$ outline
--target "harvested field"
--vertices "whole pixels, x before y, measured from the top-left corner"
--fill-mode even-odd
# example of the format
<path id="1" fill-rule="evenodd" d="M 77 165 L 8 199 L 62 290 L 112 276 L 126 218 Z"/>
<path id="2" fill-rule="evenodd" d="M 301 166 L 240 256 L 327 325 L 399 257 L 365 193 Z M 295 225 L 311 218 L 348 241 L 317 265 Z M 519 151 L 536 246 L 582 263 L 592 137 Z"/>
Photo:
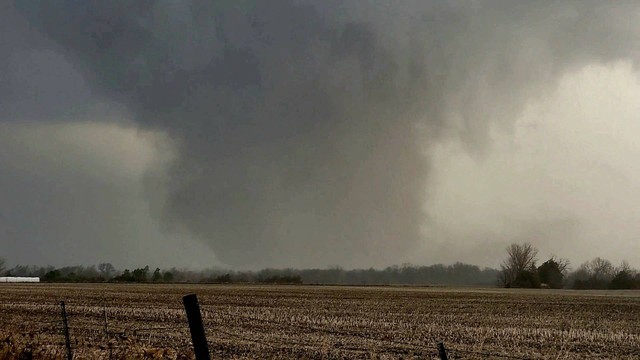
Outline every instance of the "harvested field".
<path id="1" fill-rule="evenodd" d="M 566 359 L 603 358 L 640 359 L 640 292 L 591 292 L 527 290 L 376 287 L 177 285 L 79 284 L 0 284 L 0 358 L 63 358 L 65 354 L 59 300 L 66 300 L 74 359 L 193 358 L 189 333 L 181 297 L 192 292 L 198 295 L 212 358 L 281 358 L 354 359 L 437 358 L 437 342 L 443 341 L 453 359 L 554 358 Z"/>

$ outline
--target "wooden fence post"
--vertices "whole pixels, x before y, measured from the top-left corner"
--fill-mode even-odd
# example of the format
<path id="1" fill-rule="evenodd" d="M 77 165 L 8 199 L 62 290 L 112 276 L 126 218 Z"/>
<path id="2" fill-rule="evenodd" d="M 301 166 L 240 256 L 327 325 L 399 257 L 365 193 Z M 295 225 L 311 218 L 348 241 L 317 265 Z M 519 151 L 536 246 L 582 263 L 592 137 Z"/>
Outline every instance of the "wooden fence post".
<path id="1" fill-rule="evenodd" d="M 63 324 L 63 329 L 65 337 L 65 343 L 67 355 L 67 360 L 72 360 L 73 356 L 70 343 L 70 338 L 68 326 L 67 316 L 65 307 L 65 303 L 64 301 L 60 301 L 61 309 Z"/>
<path id="2" fill-rule="evenodd" d="M 438 348 L 439 356 L 441 360 L 448 360 L 448 358 L 446 350 L 444 345 L 443 342 L 439 342 L 441 343 L 438 343 Z"/>
<path id="3" fill-rule="evenodd" d="M 191 294 L 183 297 L 183 301 L 189 324 L 196 360 L 210 360 L 209 352 L 201 315 L 196 294 Z"/>

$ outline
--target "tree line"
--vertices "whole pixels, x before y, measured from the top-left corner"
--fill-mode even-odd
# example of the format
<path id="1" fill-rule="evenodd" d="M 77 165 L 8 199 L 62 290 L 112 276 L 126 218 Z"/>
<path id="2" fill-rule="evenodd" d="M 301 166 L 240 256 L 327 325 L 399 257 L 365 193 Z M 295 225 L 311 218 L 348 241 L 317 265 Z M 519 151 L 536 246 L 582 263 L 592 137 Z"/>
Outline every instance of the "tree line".
<path id="1" fill-rule="evenodd" d="M 498 277 L 499 285 L 504 287 L 533 288 L 544 288 L 601 289 L 640 289 L 640 273 L 624 261 L 617 268 L 608 260 L 598 257 L 583 263 L 572 273 L 569 268 L 569 260 L 553 257 L 536 267 L 538 250 L 528 242 L 523 244 L 512 244 L 506 248 L 507 258 L 502 262 Z"/>
<path id="2" fill-rule="evenodd" d="M 458 262 L 452 265 L 441 265 L 419 266 L 408 264 L 391 266 L 384 269 L 360 269 L 346 270 L 340 267 L 324 269 L 264 269 L 257 271 L 237 271 L 215 268 L 197 271 L 173 268 L 163 270 L 158 268 L 152 271 L 149 266 L 132 269 L 119 270 L 109 263 L 102 263 L 90 266 L 66 266 L 61 268 L 18 265 L 3 272 L 8 276 L 37 276 L 44 282 L 124 282 L 141 283 L 145 282 L 214 283 L 265 283 L 288 284 L 322 284 L 383 285 L 398 284 L 415 285 L 438 284 L 488 286 L 495 283 L 497 270 Z"/>
<path id="3" fill-rule="evenodd" d="M 524 244 L 512 244 L 506 249 L 507 255 L 499 269 L 485 268 L 459 262 L 451 265 L 440 264 L 424 266 L 408 264 L 390 266 L 383 269 L 352 269 L 348 270 L 338 267 L 323 269 L 264 269 L 257 271 L 235 271 L 217 268 L 212 268 L 198 271 L 174 268 L 152 270 L 149 266 L 120 270 L 109 263 L 87 266 L 68 266 L 57 268 L 50 266 L 33 266 L 19 265 L 7 270 L 4 259 L 0 258 L 0 276 L 37 276 L 44 282 L 104 282 L 159 283 L 244 283 L 309 284 L 376 285 L 402 284 L 407 285 L 431 285 L 436 284 L 474 286 L 495 286 L 497 280 L 498 286 L 519 288 L 622 289 L 640 289 L 640 273 L 625 262 L 616 267 L 609 261 L 599 257 L 585 262 L 572 272 L 568 260 L 556 257 L 551 257 L 538 266 L 538 250 L 528 242 Z"/>

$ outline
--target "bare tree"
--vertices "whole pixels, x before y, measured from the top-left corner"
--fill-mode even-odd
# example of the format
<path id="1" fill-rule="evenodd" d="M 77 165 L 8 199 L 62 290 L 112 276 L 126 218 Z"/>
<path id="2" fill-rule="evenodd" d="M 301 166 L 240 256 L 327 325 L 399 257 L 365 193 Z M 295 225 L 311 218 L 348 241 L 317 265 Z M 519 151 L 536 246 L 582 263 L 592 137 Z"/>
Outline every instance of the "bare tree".
<path id="1" fill-rule="evenodd" d="M 529 243 L 519 244 L 514 243 L 507 247 L 506 249 L 508 256 L 501 265 L 501 271 L 499 275 L 499 281 L 503 286 L 508 287 L 514 282 L 518 275 L 524 271 L 535 269 L 535 263 L 537 259 L 538 250 Z"/>
<path id="2" fill-rule="evenodd" d="M 98 265 L 98 269 L 103 277 L 107 280 L 111 279 L 115 273 L 115 269 L 111 263 L 101 263 Z"/>
<path id="3" fill-rule="evenodd" d="M 615 268 L 609 260 L 604 259 L 597 257 L 581 265 L 581 268 L 584 269 L 589 276 L 595 279 L 603 281 L 610 281 L 615 275 Z"/>
<path id="4" fill-rule="evenodd" d="M 573 287 L 579 289 L 604 289 L 608 287 L 610 282 L 612 281 L 616 274 L 616 269 L 609 260 L 604 259 L 597 257 L 580 265 L 576 272 L 571 276 L 575 279 L 574 282 Z"/>
<path id="5" fill-rule="evenodd" d="M 6 263 L 4 258 L 0 257 L 0 275 L 3 275 L 5 271 L 5 265 Z"/>
<path id="6" fill-rule="evenodd" d="M 626 260 L 622 260 L 621 265 L 615 269 L 616 274 L 617 273 L 621 272 L 625 272 L 632 275 L 636 272 L 634 270 Z"/>

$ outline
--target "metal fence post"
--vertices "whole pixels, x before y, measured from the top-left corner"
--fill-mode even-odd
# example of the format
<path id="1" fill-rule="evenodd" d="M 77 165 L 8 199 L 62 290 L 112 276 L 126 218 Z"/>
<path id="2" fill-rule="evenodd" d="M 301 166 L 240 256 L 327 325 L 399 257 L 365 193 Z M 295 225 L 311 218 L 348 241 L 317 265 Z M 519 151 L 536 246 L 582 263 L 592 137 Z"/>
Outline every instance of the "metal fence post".
<path id="1" fill-rule="evenodd" d="M 196 294 L 191 294 L 183 297 L 183 301 L 189 324 L 196 360 L 210 360 L 209 352 L 201 315 Z"/>
<path id="2" fill-rule="evenodd" d="M 67 355 L 67 359 L 72 360 L 73 356 L 70 343 L 70 338 L 68 326 L 67 315 L 66 313 L 65 302 L 60 300 L 62 318 L 63 322 L 63 327 L 65 338 L 65 343 Z"/>
<path id="3" fill-rule="evenodd" d="M 444 345 L 443 342 L 439 342 L 441 343 L 438 343 L 438 348 L 439 356 L 441 360 L 448 360 L 448 358 L 446 350 Z"/>
<path id="4" fill-rule="evenodd" d="M 104 323 L 104 327 L 105 337 L 109 338 L 108 337 L 108 322 L 107 318 L 106 307 L 103 306 Z"/>

